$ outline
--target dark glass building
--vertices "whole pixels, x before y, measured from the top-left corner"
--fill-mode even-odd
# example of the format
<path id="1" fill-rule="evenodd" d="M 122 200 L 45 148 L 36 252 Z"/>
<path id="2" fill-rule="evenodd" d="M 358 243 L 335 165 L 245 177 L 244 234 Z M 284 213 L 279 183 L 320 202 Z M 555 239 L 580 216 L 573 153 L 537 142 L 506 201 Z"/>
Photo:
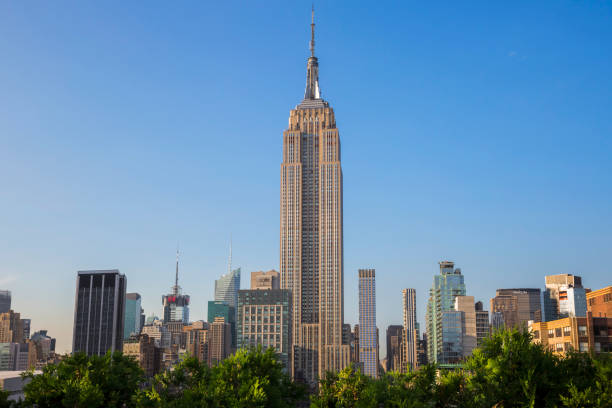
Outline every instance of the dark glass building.
<path id="1" fill-rule="evenodd" d="M 126 287 L 126 277 L 117 270 L 95 270 L 93 271 L 79 271 L 77 277 L 73 337 L 73 353 L 83 352 L 89 355 L 102 355 L 109 351 L 121 351 L 123 347 L 124 322 Z"/>
<path id="2" fill-rule="evenodd" d="M 7 290 L 1 290 L 0 293 L 0 313 L 5 313 L 9 312 L 10 309 L 11 311 L 11 292 Z"/>

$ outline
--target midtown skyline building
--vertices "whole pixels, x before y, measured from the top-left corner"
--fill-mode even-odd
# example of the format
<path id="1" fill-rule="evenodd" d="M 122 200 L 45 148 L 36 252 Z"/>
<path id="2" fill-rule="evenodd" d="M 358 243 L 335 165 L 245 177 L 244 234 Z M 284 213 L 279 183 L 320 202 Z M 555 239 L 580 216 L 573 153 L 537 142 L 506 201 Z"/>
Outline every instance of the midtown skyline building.
<path id="1" fill-rule="evenodd" d="M 177 249 L 176 260 L 175 283 L 170 294 L 164 295 L 162 297 L 163 313 L 163 322 L 167 324 L 173 322 L 181 322 L 184 324 L 189 324 L 189 310 L 190 296 L 182 294 L 182 288 L 178 285 L 179 271 L 179 253 Z"/>
<path id="2" fill-rule="evenodd" d="M 239 291 L 238 322 L 238 349 L 246 348 L 250 349 L 261 345 L 264 350 L 271 347 L 275 350 L 286 372 L 289 372 L 291 344 L 291 305 L 291 291 L 280 289 L 252 289 Z"/>
<path id="3" fill-rule="evenodd" d="M 555 275 L 549 275 L 545 276 L 545 289 L 543 295 L 542 293 L 544 314 L 543 321 L 551 321 L 556 320 L 562 317 L 568 317 L 567 311 L 571 308 L 565 301 L 563 313 L 560 309 L 561 308 L 560 301 L 563 300 L 567 300 L 567 288 L 579 288 L 583 289 L 582 282 L 582 277 L 570 274 L 557 274 Z M 585 305 L 579 304 L 577 309 L 582 310 L 582 305 L 586 310 L 586 294 L 584 300 Z M 577 297 L 580 302 L 581 300 L 580 293 Z M 560 296 L 560 292 L 564 292 L 564 296 Z M 574 309 L 577 307 L 574 303 Z"/>
<path id="4" fill-rule="evenodd" d="M 280 289 L 280 273 L 274 270 L 271 270 L 266 272 L 263 271 L 251 272 L 251 289 Z"/>
<path id="5" fill-rule="evenodd" d="M 214 302 L 224 302 L 232 307 L 236 310 L 238 303 L 238 291 L 240 290 L 241 268 L 238 268 L 231 270 L 231 262 L 229 270 L 227 274 L 223 275 L 215 281 Z"/>
<path id="6" fill-rule="evenodd" d="M 359 269 L 358 273 L 359 281 L 359 321 L 360 333 L 359 360 L 362 365 L 363 373 L 373 378 L 378 378 L 378 339 L 376 321 L 376 301 L 375 278 L 375 269 Z"/>
<path id="7" fill-rule="evenodd" d="M 82 352 L 88 355 L 103 355 L 108 351 L 123 351 L 124 322 L 126 287 L 126 276 L 116 270 L 103 270 L 79 271 L 77 275 L 72 349 L 73 353 Z"/>
<path id="8" fill-rule="evenodd" d="M 125 310 L 124 335 L 124 340 L 128 340 L 131 335 L 136 335 L 140 334 L 141 327 L 141 315 L 142 311 L 141 302 L 141 298 L 140 294 L 136 293 L 126 293 Z"/>
<path id="9" fill-rule="evenodd" d="M 11 311 L 11 291 L 7 290 L 0 290 L 0 313 L 7 313 L 10 309 Z"/>
<path id="10" fill-rule="evenodd" d="M 404 326 L 400 325 L 389 325 L 386 332 L 386 365 L 385 369 L 387 372 L 392 371 L 401 371 L 403 351 L 401 350 L 404 346 Z"/>
<path id="11" fill-rule="evenodd" d="M 461 342 L 462 358 L 469 357 L 477 346 L 477 332 L 476 311 L 474 297 L 472 296 L 456 296 L 455 299 L 454 309 L 461 313 L 461 329 L 462 337 Z"/>
<path id="12" fill-rule="evenodd" d="M 315 51 L 315 28 L 313 11 L 311 26 L 310 57 L 307 62 L 306 87 L 303 100 L 290 112 L 288 128 L 283 132 L 283 152 L 281 168 L 280 198 L 280 262 L 281 288 L 290 290 L 292 294 L 292 378 L 313 384 L 328 371 L 338 371 L 350 364 L 350 346 L 343 343 L 344 304 L 342 171 L 341 162 L 340 140 L 333 109 L 322 97 L 319 85 L 319 66 Z"/>
<path id="13" fill-rule="evenodd" d="M 495 297 L 491 299 L 490 304 L 492 314 L 495 328 L 505 327 L 510 329 L 515 327 L 526 328 L 529 321 L 539 322 L 542 316 L 541 307 L 541 292 L 539 288 L 510 288 L 508 289 L 497 289 Z"/>
<path id="14" fill-rule="evenodd" d="M 416 306 L 416 291 L 412 288 L 402 289 L 403 311 L 403 325 L 404 329 L 403 344 L 403 351 L 402 355 L 405 366 L 400 369 L 405 372 L 414 370 L 417 366 L 417 329 Z"/>
<path id="15" fill-rule="evenodd" d="M 461 312 L 454 309 L 456 296 L 466 296 L 466 289 L 463 276 L 460 269 L 454 267 L 454 263 L 449 261 L 439 262 L 440 273 L 435 275 L 428 302 L 426 311 L 428 359 L 429 363 L 446 364 L 457 364 L 461 359 L 463 354 L 462 345 L 462 331 Z"/>
<path id="16" fill-rule="evenodd" d="M 489 336 L 490 330 L 489 312 L 486 310 L 484 310 L 483 304 L 480 300 L 475 303 L 476 330 L 477 345 L 479 348 L 488 336 Z"/>

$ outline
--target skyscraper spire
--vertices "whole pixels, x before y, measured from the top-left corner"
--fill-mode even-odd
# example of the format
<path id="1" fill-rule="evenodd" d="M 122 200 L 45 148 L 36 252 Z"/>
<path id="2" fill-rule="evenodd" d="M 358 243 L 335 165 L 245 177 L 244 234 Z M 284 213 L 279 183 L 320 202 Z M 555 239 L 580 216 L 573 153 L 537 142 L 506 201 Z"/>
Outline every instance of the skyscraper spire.
<path id="1" fill-rule="evenodd" d="M 179 293 L 178 277 L 179 271 L 179 251 L 177 246 L 176 257 L 176 263 L 175 280 L 175 284 L 173 287 L 173 292 L 175 295 Z"/>
<path id="2" fill-rule="evenodd" d="M 311 57 L 314 57 L 315 41 L 315 32 L 314 13 L 314 4 L 312 5 L 311 20 L 311 38 L 310 45 Z"/>
<path id="3" fill-rule="evenodd" d="M 318 79 L 318 61 L 314 54 L 315 44 L 315 37 L 314 8 L 314 4 L 312 8 L 311 21 L 311 36 L 310 47 L 311 55 L 308 59 L 307 68 L 307 82 L 305 91 L 304 100 L 321 99 L 319 86 Z"/>

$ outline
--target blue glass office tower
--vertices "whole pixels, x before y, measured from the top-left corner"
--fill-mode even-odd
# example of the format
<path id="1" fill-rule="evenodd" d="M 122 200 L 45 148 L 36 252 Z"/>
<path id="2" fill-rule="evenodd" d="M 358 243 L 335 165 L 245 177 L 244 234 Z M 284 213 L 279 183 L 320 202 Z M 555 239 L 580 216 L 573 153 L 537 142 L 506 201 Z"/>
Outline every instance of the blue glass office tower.
<path id="1" fill-rule="evenodd" d="M 124 337 L 124 340 L 126 340 L 132 335 L 139 335 L 141 328 L 141 296 L 137 293 L 126 293 L 125 310 Z"/>
<path id="2" fill-rule="evenodd" d="M 440 267 L 440 275 L 435 275 L 427 306 L 426 316 L 428 343 L 428 359 L 429 363 L 446 364 L 456 364 L 462 359 L 462 333 L 461 314 L 454 309 L 455 296 L 466 296 L 466 289 L 463 276 L 459 268 L 454 268 L 454 262 L 444 261 L 439 263 Z"/>
<path id="3" fill-rule="evenodd" d="M 215 301 L 220 302 L 224 302 L 233 307 L 235 311 L 238 306 L 238 292 L 240 289 L 240 278 L 241 272 L 240 268 L 237 268 L 220 277 L 219 279 L 215 281 Z"/>

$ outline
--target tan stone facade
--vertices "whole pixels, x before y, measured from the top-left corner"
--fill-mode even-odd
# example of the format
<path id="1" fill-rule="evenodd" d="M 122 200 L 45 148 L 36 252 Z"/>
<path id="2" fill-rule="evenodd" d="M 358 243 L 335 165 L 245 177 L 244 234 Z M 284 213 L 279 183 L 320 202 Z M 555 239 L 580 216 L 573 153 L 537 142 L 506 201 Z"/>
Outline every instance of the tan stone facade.
<path id="1" fill-rule="evenodd" d="M 251 272 L 251 289 L 263 290 L 268 289 L 280 289 L 280 273 L 274 270 L 271 270 L 266 272 L 263 271 Z"/>
<path id="2" fill-rule="evenodd" d="M 339 134 L 336 124 L 333 109 L 320 96 L 318 80 L 318 61 L 314 54 L 314 22 L 311 43 L 311 56 L 308 60 L 306 90 L 304 100 L 290 112 L 289 127 L 283 134 L 283 161 L 281 165 L 280 267 L 281 279 L 281 288 L 292 290 L 292 329 L 293 341 L 291 373 L 294 378 L 312 383 L 327 371 L 336 371 L 348 366 L 350 359 L 349 345 L 342 343 L 343 310 L 343 232 L 342 209 L 342 175 Z"/>

